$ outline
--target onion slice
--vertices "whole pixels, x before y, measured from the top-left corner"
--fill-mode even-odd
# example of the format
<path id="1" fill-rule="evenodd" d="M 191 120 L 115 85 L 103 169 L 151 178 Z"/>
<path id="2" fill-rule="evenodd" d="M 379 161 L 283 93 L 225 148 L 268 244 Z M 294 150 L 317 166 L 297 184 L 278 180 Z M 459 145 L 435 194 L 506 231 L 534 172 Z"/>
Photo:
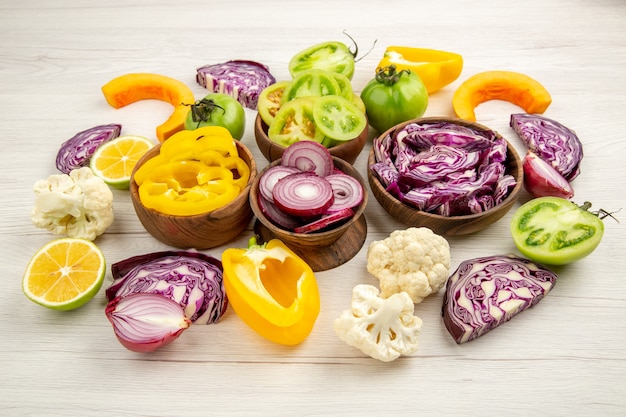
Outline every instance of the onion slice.
<path id="1" fill-rule="evenodd" d="M 290 215 L 311 217 L 324 214 L 334 201 L 334 196 L 332 187 L 330 183 L 322 177 L 310 172 L 299 172 L 281 178 L 275 185 L 273 189 L 273 200 L 279 208 Z"/>
<path id="2" fill-rule="evenodd" d="M 267 199 L 260 194 L 258 196 L 258 204 L 261 210 L 270 221 L 282 228 L 288 230 L 292 230 L 301 225 L 302 222 L 300 218 L 292 216 L 284 212 L 276 206 L 274 202 Z"/>
<path id="3" fill-rule="evenodd" d="M 171 299 L 162 295 L 150 293 L 135 293 L 122 297 L 118 297 L 109 302 L 105 310 L 105 314 L 112 325 L 116 336 L 122 345 L 133 352 L 151 352 L 174 341 L 181 333 L 191 325 L 191 321 L 185 315 L 182 307 Z"/>
<path id="4" fill-rule="evenodd" d="M 333 158 L 328 149 L 322 144 L 312 141 L 300 141 L 292 144 L 284 151 L 281 160 L 281 165 L 298 168 L 300 170 L 306 172 L 313 172 L 322 178 L 334 172 L 334 163 Z"/>
<path id="5" fill-rule="evenodd" d="M 532 152 L 528 152 L 523 161 L 524 183 L 524 187 L 532 196 L 536 197 L 551 196 L 568 199 L 574 196 L 574 191 L 569 182 L 549 163 L 545 161 Z"/>
<path id="6" fill-rule="evenodd" d="M 278 180 L 288 175 L 299 172 L 301 171 L 295 167 L 291 167 L 279 165 L 275 165 L 275 166 L 268 168 L 259 180 L 259 191 L 262 196 L 269 201 L 273 201 L 273 189 Z"/>
<path id="7" fill-rule="evenodd" d="M 328 212 L 335 212 L 344 210 L 346 208 L 352 208 L 358 206 L 363 201 L 364 195 L 364 191 L 360 182 L 355 177 L 343 173 L 339 174 L 332 174 L 324 178 L 332 185 L 334 197 L 333 204 L 329 207 Z"/>
<path id="8" fill-rule="evenodd" d="M 347 219 L 351 218 L 355 214 L 351 208 L 344 208 L 344 209 L 327 214 L 316 220 L 310 223 L 294 228 L 293 231 L 297 233 L 308 233 L 318 231 L 325 228 Z"/>

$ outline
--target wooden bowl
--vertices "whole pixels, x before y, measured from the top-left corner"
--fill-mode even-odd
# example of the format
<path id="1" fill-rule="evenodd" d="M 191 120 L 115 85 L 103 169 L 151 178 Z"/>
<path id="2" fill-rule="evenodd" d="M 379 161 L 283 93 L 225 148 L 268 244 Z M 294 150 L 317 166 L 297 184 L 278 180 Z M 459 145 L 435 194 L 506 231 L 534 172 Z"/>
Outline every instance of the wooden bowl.
<path id="1" fill-rule="evenodd" d="M 364 214 L 368 199 L 367 188 L 364 180 L 354 167 L 346 161 L 334 156 L 334 165 L 345 173 L 354 177 L 360 182 L 364 189 L 364 197 L 362 202 L 355 210 L 354 216 L 346 222 L 332 229 L 326 231 L 309 233 L 297 233 L 280 228 L 265 216 L 258 203 L 259 193 L 259 179 L 269 168 L 281 163 L 280 159 L 273 161 L 259 174 L 253 183 L 249 195 L 250 205 L 257 220 L 255 224 L 255 231 L 264 242 L 274 238 L 279 239 L 308 263 L 314 271 L 321 271 L 334 268 L 350 260 L 361 248 L 365 241 L 367 230 L 367 226 Z"/>
<path id="2" fill-rule="evenodd" d="M 248 148 L 236 140 L 239 156 L 250 166 L 250 178 L 245 189 L 231 202 L 225 206 L 208 213 L 189 216 L 175 216 L 162 213 L 146 207 L 141 203 L 136 182 L 131 177 L 130 186 L 131 199 L 138 217 L 145 229 L 154 237 L 160 241 L 174 247 L 185 248 L 206 249 L 219 246 L 236 238 L 251 222 L 253 214 L 249 204 L 249 192 L 257 174 L 256 162 Z M 161 144 L 152 148 L 139 161 L 133 173 L 150 158 L 159 154 Z"/>
<path id="3" fill-rule="evenodd" d="M 268 127 L 263 121 L 261 117 L 257 114 L 254 127 L 256 142 L 261 152 L 270 163 L 281 158 L 283 153 L 286 148 L 270 140 L 268 136 Z M 368 137 L 368 131 L 369 127 L 367 124 L 365 128 L 357 138 L 340 145 L 329 148 L 331 155 L 335 156 L 352 164 L 354 163 L 364 147 Z"/>
<path id="4" fill-rule="evenodd" d="M 523 176 L 522 161 L 513 146 L 507 140 L 507 150 L 506 173 L 511 175 L 516 179 L 516 184 L 504 201 L 498 205 L 482 213 L 468 215 L 450 216 L 449 217 L 422 211 L 401 202 L 388 192 L 374 173 L 368 168 L 367 176 L 373 195 L 382 207 L 395 219 L 408 226 L 427 227 L 438 234 L 446 236 L 454 236 L 470 234 L 482 230 L 500 219 L 510 210 L 517 200 L 523 184 Z M 428 117 L 408 121 L 393 127 L 379 136 L 383 138 L 410 123 L 427 123 L 450 122 L 465 126 L 480 131 L 491 130 L 485 126 L 459 119 Z M 368 167 L 377 161 L 373 149 L 371 149 L 368 160 Z"/>

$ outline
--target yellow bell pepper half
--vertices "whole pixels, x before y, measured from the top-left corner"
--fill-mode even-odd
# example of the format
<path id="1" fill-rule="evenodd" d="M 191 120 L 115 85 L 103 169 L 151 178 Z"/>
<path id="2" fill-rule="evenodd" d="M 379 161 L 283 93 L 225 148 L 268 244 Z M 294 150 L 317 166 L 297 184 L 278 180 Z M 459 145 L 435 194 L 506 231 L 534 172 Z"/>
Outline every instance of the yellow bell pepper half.
<path id="1" fill-rule="evenodd" d="M 248 248 L 230 248 L 225 250 L 222 256 L 224 272 L 224 284 L 229 303 L 240 318 L 251 328 L 264 338 L 276 343 L 286 345 L 296 345 L 305 340 L 312 330 L 320 311 L 320 297 L 315 275 L 308 264 L 278 239 L 273 239 L 262 245 L 258 245 L 254 236 L 250 241 Z"/>
<path id="2" fill-rule="evenodd" d="M 463 66 L 463 59 L 461 55 L 455 53 L 430 49 L 395 46 L 389 46 L 386 50 L 382 59 L 379 64 L 379 68 L 383 68 L 394 64 L 399 72 L 404 69 L 413 71 L 419 75 L 427 89 L 430 95 L 456 80 L 460 76 Z"/>

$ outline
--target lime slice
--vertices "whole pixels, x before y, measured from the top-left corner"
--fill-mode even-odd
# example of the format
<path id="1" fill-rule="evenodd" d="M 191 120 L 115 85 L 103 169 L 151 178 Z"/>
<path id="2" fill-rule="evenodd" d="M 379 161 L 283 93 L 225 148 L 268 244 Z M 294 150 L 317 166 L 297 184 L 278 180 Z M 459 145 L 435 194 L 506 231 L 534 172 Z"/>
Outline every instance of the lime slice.
<path id="1" fill-rule="evenodd" d="M 90 166 L 96 175 L 104 180 L 109 186 L 119 189 L 128 189 L 132 171 L 139 160 L 148 150 L 154 146 L 153 142 L 147 138 L 141 136 L 129 135 L 124 135 L 118 137 L 99 146 L 93 155 L 90 161 Z"/>
<path id="2" fill-rule="evenodd" d="M 92 242 L 88 240 L 75 238 L 60 238 L 52 241 L 40 248 L 29 262 L 23 277 L 22 288 L 25 295 L 34 302 L 46 307 L 56 310 L 72 310 L 82 306 L 94 297 L 100 289 L 105 278 L 106 263 L 102 251 Z"/>

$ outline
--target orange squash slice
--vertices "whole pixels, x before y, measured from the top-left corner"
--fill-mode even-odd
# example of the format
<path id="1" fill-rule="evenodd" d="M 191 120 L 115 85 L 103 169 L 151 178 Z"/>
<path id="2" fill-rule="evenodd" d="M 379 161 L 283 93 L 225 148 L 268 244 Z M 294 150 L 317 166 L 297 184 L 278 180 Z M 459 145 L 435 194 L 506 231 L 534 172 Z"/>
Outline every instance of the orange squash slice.
<path id="1" fill-rule="evenodd" d="M 138 101 L 148 99 L 154 99 L 168 102 L 174 106 L 174 110 L 168 119 L 156 128 L 156 136 L 161 143 L 174 133 L 184 130 L 184 122 L 189 110 L 188 104 L 194 103 L 194 95 L 187 85 L 180 81 L 167 76 L 149 73 L 129 73 L 112 79 L 101 88 L 108 104 L 117 109 Z"/>
<path id="2" fill-rule="evenodd" d="M 457 117 L 473 122 L 477 121 L 474 110 L 481 103 L 491 100 L 500 100 L 507 101 L 520 107 L 527 113 L 543 113 L 551 103 L 552 99 L 549 93 L 541 83 L 522 73 L 496 70 L 477 73 L 466 80 L 458 87 L 453 96 L 452 103 L 454 111 Z"/>

